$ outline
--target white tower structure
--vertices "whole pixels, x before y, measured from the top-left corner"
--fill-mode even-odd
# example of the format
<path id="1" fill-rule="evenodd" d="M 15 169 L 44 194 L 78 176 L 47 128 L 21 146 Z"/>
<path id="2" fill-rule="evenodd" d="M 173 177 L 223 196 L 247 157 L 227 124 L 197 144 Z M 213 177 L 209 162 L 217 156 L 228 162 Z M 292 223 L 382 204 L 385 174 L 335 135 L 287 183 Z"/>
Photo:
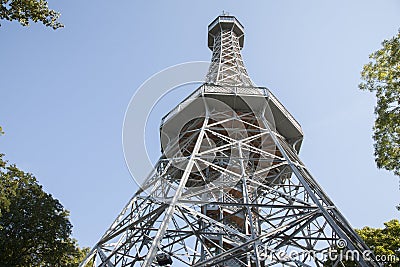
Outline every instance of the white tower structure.
<path id="1" fill-rule="evenodd" d="M 287 110 L 266 87 L 255 87 L 248 75 L 240 53 L 244 43 L 244 28 L 234 16 L 223 15 L 216 18 L 208 27 L 208 45 L 212 52 L 211 62 L 205 83 L 163 118 L 160 128 L 162 155 L 155 167 L 142 186 L 123 209 L 115 221 L 95 245 L 81 266 L 221 266 L 240 267 L 289 266 L 344 266 L 345 256 L 353 256 L 354 263 L 359 266 L 380 266 L 373 256 L 368 253 L 368 247 L 363 242 L 307 169 L 298 156 L 303 137 L 301 126 Z"/>

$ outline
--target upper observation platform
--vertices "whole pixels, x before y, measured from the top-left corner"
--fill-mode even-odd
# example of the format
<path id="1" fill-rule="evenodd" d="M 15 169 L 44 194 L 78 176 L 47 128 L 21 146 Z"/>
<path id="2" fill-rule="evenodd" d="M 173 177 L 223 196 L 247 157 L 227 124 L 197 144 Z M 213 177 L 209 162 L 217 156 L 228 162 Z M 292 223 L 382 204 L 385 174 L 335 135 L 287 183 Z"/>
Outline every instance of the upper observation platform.
<path id="1" fill-rule="evenodd" d="M 213 50 L 214 46 L 214 40 L 217 35 L 221 32 L 225 30 L 226 31 L 232 31 L 238 38 L 240 48 L 243 48 L 244 44 L 244 28 L 242 24 L 233 16 L 225 15 L 221 15 L 223 16 L 218 16 L 213 22 L 209 24 L 208 29 L 208 46 L 210 50 Z"/>

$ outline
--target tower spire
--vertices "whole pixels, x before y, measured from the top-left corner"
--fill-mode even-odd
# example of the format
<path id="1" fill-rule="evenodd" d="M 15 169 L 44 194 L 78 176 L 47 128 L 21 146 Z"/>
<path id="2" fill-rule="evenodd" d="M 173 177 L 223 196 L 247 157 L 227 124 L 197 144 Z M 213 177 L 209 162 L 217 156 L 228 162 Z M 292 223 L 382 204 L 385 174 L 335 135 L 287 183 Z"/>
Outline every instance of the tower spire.
<path id="1" fill-rule="evenodd" d="M 208 27 L 208 46 L 212 52 L 212 58 L 208 73 L 206 77 L 206 82 L 209 83 L 218 85 L 249 86 L 253 86 L 253 84 L 247 73 L 246 69 L 243 62 L 240 50 L 243 48 L 244 40 L 244 29 L 240 22 L 235 17 L 223 12 L 223 14 L 217 17 Z"/>

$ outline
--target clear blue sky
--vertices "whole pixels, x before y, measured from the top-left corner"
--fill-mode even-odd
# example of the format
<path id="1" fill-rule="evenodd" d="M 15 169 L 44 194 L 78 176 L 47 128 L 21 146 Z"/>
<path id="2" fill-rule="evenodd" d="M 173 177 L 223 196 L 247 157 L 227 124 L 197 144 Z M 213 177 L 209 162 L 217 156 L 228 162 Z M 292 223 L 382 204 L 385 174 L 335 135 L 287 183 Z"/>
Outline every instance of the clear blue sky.
<path id="1" fill-rule="evenodd" d="M 60 200 L 71 213 L 74 235 L 82 246 L 92 246 L 106 230 L 137 188 L 125 165 L 121 141 L 122 124 L 125 110 L 133 93 L 151 75 L 169 66 L 188 61 L 210 60 L 211 54 L 206 45 L 207 25 L 224 10 L 236 16 L 245 27 L 246 33 L 243 55 L 248 72 L 257 85 L 269 87 L 272 91 L 302 125 L 305 137 L 300 155 L 311 172 L 354 227 L 372 226 L 381 227 L 383 222 L 400 216 L 394 207 L 400 202 L 399 179 L 385 171 L 376 169 L 373 157 L 372 135 L 374 95 L 357 89 L 361 68 L 368 60 L 368 55 L 380 47 L 381 41 L 394 35 L 400 26 L 400 2 L 396 0 L 374 1 L 252 1 L 245 4 L 238 1 L 150 1 L 138 4 L 133 1 L 71 1 L 50 1 L 50 7 L 60 11 L 66 28 L 54 31 L 37 23 L 25 29 L 16 23 L 2 22 L 0 33 L 0 123 L 7 135 L 0 137 L 0 150 L 10 162 L 35 175 L 47 191 Z M 156 157 L 159 149 L 157 132 L 148 147 L 152 157 Z M 149 128 L 157 129 L 158 123 L 155 118 Z M 161 105 L 160 110 L 168 111 L 169 105 Z"/>

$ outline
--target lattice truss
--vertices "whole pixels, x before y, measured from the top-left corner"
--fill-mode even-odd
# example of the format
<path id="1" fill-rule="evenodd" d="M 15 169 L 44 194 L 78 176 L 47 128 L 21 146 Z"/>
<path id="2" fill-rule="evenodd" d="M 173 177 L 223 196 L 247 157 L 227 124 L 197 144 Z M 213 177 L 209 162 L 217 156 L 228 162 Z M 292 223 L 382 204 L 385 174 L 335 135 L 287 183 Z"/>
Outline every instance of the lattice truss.
<path id="1" fill-rule="evenodd" d="M 109 229 L 95 246 L 82 266 L 159 266 L 157 255 L 169 255 L 177 266 L 323 266 L 326 259 L 323 255 L 330 249 L 338 247 L 339 240 L 344 240 L 347 245 L 344 249 L 362 252 L 368 249 L 355 233 L 300 160 L 297 153 L 267 118 L 264 108 L 260 110 L 222 110 L 211 106 L 204 100 L 205 110 L 184 124 L 175 140 L 171 140 L 153 171 L 141 189 L 132 198 Z M 361 266 L 378 266 L 377 262 L 367 262 L 361 258 L 357 263 Z M 339 260 L 330 262 L 329 266 L 342 266 Z M 316 254 L 308 253 L 313 250 Z"/>
<path id="2" fill-rule="evenodd" d="M 212 57 L 210 67 L 206 78 L 206 82 L 220 85 L 253 86 L 252 82 L 248 75 L 242 59 L 240 51 L 239 38 L 232 30 L 221 30 L 214 38 L 214 43 Z"/>

